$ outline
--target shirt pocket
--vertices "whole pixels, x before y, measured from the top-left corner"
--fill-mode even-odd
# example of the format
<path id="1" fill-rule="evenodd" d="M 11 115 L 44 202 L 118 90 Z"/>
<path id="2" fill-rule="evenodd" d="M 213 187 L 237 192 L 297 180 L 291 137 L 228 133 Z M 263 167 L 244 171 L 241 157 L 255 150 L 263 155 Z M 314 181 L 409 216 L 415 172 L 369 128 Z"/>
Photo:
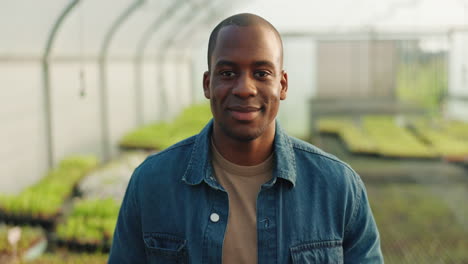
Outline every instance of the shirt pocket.
<path id="1" fill-rule="evenodd" d="M 146 253 L 149 264 L 158 263 L 165 263 L 169 264 L 174 263 L 188 263 L 188 257 L 186 245 L 187 245 L 187 241 L 178 237 L 172 235 L 160 233 L 144 233 L 144 240 Z"/>
<path id="2" fill-rule="evenodd" d="M 332 241 L 310 242 L 304 243 L 291 247 L 290 250 L 292 262 L 294 264 L 311 264 L 315 263 L 326 264 L 343 264 L 343 253 L 342 242 L 338 240 Z"/>

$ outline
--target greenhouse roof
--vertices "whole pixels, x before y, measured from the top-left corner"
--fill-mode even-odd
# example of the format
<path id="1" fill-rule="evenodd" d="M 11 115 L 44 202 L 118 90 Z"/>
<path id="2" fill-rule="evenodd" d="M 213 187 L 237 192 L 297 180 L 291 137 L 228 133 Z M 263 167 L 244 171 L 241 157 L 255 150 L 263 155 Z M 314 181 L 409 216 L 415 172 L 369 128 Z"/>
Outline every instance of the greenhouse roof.
<path id="1" fill-rule="evenodd" d="M 195 38 L 202 30 L 207 31 L 221 18 L 233 13 L 248 12 L 259 14 L 269 20 L 283 33 L 294 32 L 320 32 L 329 34 L 347 32 L 371 30 L 377 31 L 384 30 L 414 32 L 436 31 L 443 32 L 456 28 L 465 28 L 468 24 L 468 0 L 382 0 L 378 1 L 366 0 L 330 0 L 326 1 L 292 0 L 287 2 L 266 0 L 236 2 L 235 4 L 222 0 L 133 0 L 105 0 L 95 1 L 73 0 L 66 1 L 52 0 L 41 1 L 15 0 L 0 3 L 0 30 L 2 34 L 2 45 L 0 45 L 0 54 L 3 58 L 16 57 L 34 58 L 43 55 L 54 26 L 67 7 L 73 5 L 57 29 L 57 33 L 51 47 L 54 56 L 99 56 L 107 42 L 110 53 L 118 56 L 133 56 L 138 48 L 148 47 L 149 52 L 158 53 L 158 43 L 182 43 L 189 46 L 200 42 Z"/>

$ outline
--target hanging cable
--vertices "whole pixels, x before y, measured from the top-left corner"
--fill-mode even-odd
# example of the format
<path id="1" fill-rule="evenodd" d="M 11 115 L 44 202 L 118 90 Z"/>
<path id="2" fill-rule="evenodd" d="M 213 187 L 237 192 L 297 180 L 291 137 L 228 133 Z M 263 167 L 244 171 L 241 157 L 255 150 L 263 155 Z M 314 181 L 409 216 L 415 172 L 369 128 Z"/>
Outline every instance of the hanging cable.
<path id="1" fill-rule="evenodd" d="M 84 16 L 83 3 L 80 3 L 79 12 L 78 30 L 79 44 L 79 96 L 83 99 L 86 95 L 86 88 L 85 73 L 84 42 Z"/>

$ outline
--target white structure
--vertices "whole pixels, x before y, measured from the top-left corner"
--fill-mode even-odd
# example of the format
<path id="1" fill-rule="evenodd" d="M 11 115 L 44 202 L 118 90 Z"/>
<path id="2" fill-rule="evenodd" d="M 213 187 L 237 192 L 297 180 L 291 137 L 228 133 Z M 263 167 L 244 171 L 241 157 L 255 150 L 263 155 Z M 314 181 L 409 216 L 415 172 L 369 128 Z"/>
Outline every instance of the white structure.
<path id="1" fill-rule="evenodd" d="M 260 0 L 233 6 L 225 0 L 50 0 L 41 1 L 20 0 L 8 0 L 0 2 L 0 87 L 0 119 L 2 126 L 0 132 L 1 156 L 0 173 L 0 193 L 13 192 L 35 182 L 54 164 L 67 155 L 78 153 L 91 153 L 107 159 L 118 154 L 117 143 L 125 132 L 141 124 L 173 116 L 183 107 L 195 101 L 203 101 L 201 77 L 206 67 L 206 41 L 213 24 L 231 13 L 248 12 L 257 13 L 272 22 L 281 33 L 322 32 L 332 36 L 337 33 L 391 30 L 397 32 L 415 28 L 418 33 L 427 30 L 449 31 L 453 28 L 467 25 L 466 1 L 452 0 L 389 0 L 381 1 L 365 0 L 337 0 L 321 1 L 293 0 L 288 2 Z M 285 68 L 289 71 L 290 87 L 288 98 L 284 103 L 279 117 L 283 125 L 295 135 L 306 136 L 308 124 L 308 99 L 317 92 L 316 42 L 293 37 L 285 37 Z M 466 87 L 466 37 L 454 35 L 451 69 L 450 96 L 467 96 Z M 466 112 L 466 108 L 454 106 L 451 111 L 455 115 Z"/>
<path id="2" fill-rule="evenodd" d="M 2 125 L 0 132 L 1 155 L 0 174 L 0 192 L 15 192 L 39 179 L 52 166 L 66 156 L 74 154 L 95 154 L 105 160 L 115 156 L 118 152 L 117 144 L 121 137 L 128 131 L 140 125 L 163 118 L 169 118 L 193 101 L 190 57 L 173 51 L 173 45 L 176 38 L 185 40 L 179 49 L 193 48 L 193 38 L 211 26 L 217 18 L 221 4 L 230 9 L 226 2 L 205 0 L 193 1 L 178 0 L 172 1 L 140 0 L 101 0 L 97 1 L 77 0 L 64 1 L 50 0 L 39 2 L 25 0 L 0 2 L 0 12 L 2 43 L 0 47 L 0 85 L 5 88 L 0 90 L 0 118 Z"/>
<path id="3" fill-rule="evenodd" d="M 453 32 L 451 39 L 452 43 L 450 51 L 450 67 L 448 101 L 446 112 L 448 117 L 456 119 L 468 121 L 468 29 L 467 31 Z"/>

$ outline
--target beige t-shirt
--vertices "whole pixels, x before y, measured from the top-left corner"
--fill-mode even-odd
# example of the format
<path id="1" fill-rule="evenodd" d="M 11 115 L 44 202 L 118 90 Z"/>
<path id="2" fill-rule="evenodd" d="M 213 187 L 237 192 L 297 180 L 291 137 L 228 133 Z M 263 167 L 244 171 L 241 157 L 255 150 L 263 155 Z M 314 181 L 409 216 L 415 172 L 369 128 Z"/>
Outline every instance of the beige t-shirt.
<path id="1" fill-rule="evenodd" d="M 216 179 L 227 192 L 229 199 L 229 213 L 227 227 L 225 234 L 223 246 L 222 259 L 223 264 L 230 264 L 257 263 L 257 239 L 256 216 L 256 200 L 262 184 L 263 184 L 272 178 L 273 158 L 272 154 L 263 163 L 253 166 L 239 166 L 223 158 L 212 142 L 212 148 L 213 158 L 212 162 L 215 173 Z"/>

